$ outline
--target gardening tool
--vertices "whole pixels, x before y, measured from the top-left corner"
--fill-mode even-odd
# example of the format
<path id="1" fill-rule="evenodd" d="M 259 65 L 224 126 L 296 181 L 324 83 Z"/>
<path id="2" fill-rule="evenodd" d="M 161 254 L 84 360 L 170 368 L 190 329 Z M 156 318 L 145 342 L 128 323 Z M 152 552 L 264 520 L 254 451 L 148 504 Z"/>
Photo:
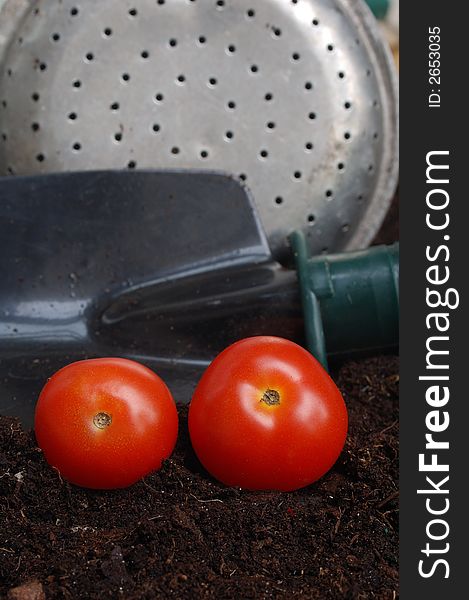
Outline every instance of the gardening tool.
<path id="1" fill-rule="evenodd" d="M 362 0 L 179 0 L 116 2 L 112 0 L 0 0 L 0 174 L 26 175 L 67 171 L 132 168 L 204 168 L 232 173 L 246 181 L 252 190 L 274 257 L 285 262 L 290 255 L 286 237 L 294 230 L 303 231 L 311 254 L 366 247 L 378 231 L 395 189 L 398 165 L 396 84 L 390 55 L 372 13 Z"/>
<path id="2" fill-rule="evenodd" d="M 204 172 L 109 172 L 74 173 L 0 179 L 0 412 L 19 416 L 30 425 L 37 396 L 47 377 L 66 363 L 87 357 L 117 355 L 141 361 L 159 373 L 169 385 L 177 401 L 188 401 L 202 371 L 216 354 L 235 340 L 252 335 L 277 335 L 303 342 L 303 326 L 310 349 L 325 365 L 325 351 L 332 355 L 353 351 L 385 349 L 397 343 L 398 300 L 397 295 L 397 247 L 382 247 L 343 255 L 310 257 L 304 234 L 297 231 L 291 239 L 298 274 L 274 261 L 249 191 L 229 175 Z"/>

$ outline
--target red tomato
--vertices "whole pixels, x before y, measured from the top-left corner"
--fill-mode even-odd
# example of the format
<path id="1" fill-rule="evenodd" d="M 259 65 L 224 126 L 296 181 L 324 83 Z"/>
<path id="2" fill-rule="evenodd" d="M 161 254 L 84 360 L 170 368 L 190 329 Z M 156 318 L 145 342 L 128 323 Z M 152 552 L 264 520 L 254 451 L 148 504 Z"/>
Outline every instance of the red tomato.
<path id="1" fill-rule="evenodd" d="M 225 484 L 254 490 L 269 489 L 289 491 L 311 484 L 329 470 L 339 456 L 345 441 L 348 422 L 347 410 L 339 390 L 326 372 L 311 354 L 293 342 L 275 337 L 260 336 L 241 340 L 224 350 L 208 367 L 196 389 L 189 410 L 189 431 L 193 447 L 200 461 L 213 476 Z"/>
<path id="2" fill-rule="evenodd" d="M 75 362 L 59 370 L 51 377 L 40 394 L 35 413 L 35 431 L 37 440 L 48 462 L 59 470 L 63 477 L 73 483 L 85 487 L 103 489 L 119 488 L 129 486 L 150 472 L 160 468 L 162 460 L 170 455 L 175 445 L 178 429 L 178 418 L 176 408 L 170 392 L 162 380 L 148 368 L 134 361 L 118 358 L 102 358 Z"/>

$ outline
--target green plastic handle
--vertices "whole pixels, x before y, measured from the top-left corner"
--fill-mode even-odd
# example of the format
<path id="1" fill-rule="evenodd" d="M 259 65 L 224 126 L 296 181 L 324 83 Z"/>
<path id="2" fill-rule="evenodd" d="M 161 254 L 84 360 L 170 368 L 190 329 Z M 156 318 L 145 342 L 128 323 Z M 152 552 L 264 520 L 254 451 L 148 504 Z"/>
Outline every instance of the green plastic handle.
<path id="1" fill-rule="evenodd" d="M 366 2 L 370 8 L 376 18 L 381 20 L 384 19 L 389 9 L 390 1 L 388 0 L 366 0 Z"/>
<path id="2" fill-rule="evenodd" d="M 309 256 L 304 232 L 296 231 L 289 237 L 294 253 L 303 307 L 307 345 L 311 353 L 327 368 L 327 354 L 333 355 L 391 348 L 398 346 L 399 326 L 399 244 L 372 247 L 366 250 L 332 255 Z"/>

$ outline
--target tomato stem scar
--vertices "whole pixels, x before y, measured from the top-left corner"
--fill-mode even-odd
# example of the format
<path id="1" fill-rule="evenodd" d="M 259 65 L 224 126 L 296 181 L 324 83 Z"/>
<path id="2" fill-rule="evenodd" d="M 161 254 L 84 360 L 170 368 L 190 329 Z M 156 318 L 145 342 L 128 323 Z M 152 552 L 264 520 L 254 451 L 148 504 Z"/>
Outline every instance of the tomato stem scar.
<path id="1" fill-rule="evenodd" d="M 107 413 L 103 412 L 98 412 L 93 418 L 93 423 L 96 427 L 100 429 L 104 429 L 110 425 L 112 421 L 112 417 Z"/>
<path id="2" fill-rule="evenodd" d="M 270 406 L 272 405 L 276 405 L 280 404 L 280 395 L 278 391 L 276 390 L 271 389 L 267 389 L 264 393 L 261 399 L 261 401 L 265 402 L 266 404 Z"/>

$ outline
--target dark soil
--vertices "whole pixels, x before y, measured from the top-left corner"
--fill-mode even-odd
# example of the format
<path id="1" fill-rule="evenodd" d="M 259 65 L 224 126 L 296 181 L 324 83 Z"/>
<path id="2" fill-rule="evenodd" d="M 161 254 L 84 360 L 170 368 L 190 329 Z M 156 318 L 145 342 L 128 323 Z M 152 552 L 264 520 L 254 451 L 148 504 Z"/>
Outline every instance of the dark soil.
<path id="1" fill-rule="evenodd" d="M 31 433 L 25 433 L 15 419 L 0 417 L 0 595 L 12 598 L 196 598 L 237 599 L 259 598 L 360 599 L 374 598 L 394 600 L 398 593 L 398 358 L 389 356 L 346 363 L 334 375 L 349 408 L 350 428 L 346 446 L 338 462 L 324 478 L 308 488 L 292 493 L 253 493 L 224 487 L 211 479 L 198 464 L 190 448 L 186 426 L 186 409 L 181 408 L 181 433 L 176 451 L 159 472 L 126 490 L 105 492 L 83 490 L 62 481 L 58 473 L 47 465 Z M 10 589 L 28 582 L 27 588 Z"/>

